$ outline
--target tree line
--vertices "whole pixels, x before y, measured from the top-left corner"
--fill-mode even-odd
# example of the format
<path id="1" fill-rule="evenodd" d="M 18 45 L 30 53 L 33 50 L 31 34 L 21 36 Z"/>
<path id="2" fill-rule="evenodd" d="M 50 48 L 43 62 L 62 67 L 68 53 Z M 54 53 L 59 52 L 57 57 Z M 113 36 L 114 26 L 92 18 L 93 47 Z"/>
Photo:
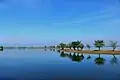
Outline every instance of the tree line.
<path id="1" fill-rule="evenodd" d="M 83 41 L 77 41 L 79 40 L 75 41 L 74 41 L 67 44 L 63 43 L 59 43 L 61 44 L 57 45 L 57 48 L 61 48 L 63 50 L 66 48 L 77 50 L 81 50 L 82 51 L 83 50 L 85 46 L 90 50 L 91 49 L 91 45 L 87 44 L 85 45 L 81 42 Z M 105 46 L 105 42 L 102 40 L 96 40 L 94 41 L 94 45 L 97 49 L 98 47 L 99 52 L 101 49 L 101 48 Z M 112 47 L 112 49 L 114 52 L 117 46 L 117 43 L 119 42 L 116 41 L 110 41 L 109 44 L 110 47 Z"/>

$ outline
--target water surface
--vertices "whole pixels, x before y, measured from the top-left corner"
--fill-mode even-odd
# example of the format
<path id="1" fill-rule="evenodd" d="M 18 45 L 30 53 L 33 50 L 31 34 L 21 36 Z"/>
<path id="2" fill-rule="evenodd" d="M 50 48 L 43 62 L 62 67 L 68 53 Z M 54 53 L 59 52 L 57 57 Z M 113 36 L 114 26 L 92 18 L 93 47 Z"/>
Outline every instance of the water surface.
<path id="1" fill-rule="evenodd" d="M 20 49 L 22 50 L 15 49 L 11 50 L 7 49 L 5 50 L 0 52 L 0 80 L 120 80 L 120 55 L 116 55 L 92 54 L 86 54 L 68 53 L 63 53 L 65 52 L 60 53 L 56 51 L 48 50 L 47 51 L 34 49 Z"/>

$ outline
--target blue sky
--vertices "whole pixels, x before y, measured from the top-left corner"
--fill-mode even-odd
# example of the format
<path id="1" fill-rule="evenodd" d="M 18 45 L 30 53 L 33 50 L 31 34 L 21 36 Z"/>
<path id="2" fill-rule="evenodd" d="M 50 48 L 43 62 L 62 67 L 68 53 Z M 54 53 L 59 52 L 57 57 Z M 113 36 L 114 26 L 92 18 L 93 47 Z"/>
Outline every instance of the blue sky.
<path id="1" fill-rule="evenodd" d="M 0 43 L 3 44 L 38 44 L 45 45 L 56 44 L 60 42 L 67 42 L 75 40 L 82 40 L 84 44 L 85 43 L 89 43 L 92 44 L 94 40 L 99 39 L 103 39 L 106 41 L 111 40 L 115 40 L 120 41 L 120 13 L 120 0 L 0 0 Z"/>

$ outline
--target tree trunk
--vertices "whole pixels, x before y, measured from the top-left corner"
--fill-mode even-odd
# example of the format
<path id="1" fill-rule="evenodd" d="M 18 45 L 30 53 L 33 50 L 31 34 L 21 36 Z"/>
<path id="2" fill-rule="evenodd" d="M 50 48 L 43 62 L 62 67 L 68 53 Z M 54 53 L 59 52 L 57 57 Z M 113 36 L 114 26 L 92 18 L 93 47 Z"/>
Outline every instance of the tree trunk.
<path id="1" fill-rule="evenodd" d="M 90 48 L 89 49 L 90 51 Z"/>
<path id="2" fill-rule="evenodd" d="M 74 49 L 75 51 L 75 47 L 73 47 Z"/>
<path id="3" fill-rule="evenodd" d="M 101 50 L 99 46 L 99 52 Z"/>
<path id="4" fill-rule="evenodd" d="M 83 49 L 84 48 L 81 48 L 81 52 Z"/>
<path id="5" fill-rule="evenodd" d="M 115 51 L 115 48 L 113 48 L 113 51 Z"/>

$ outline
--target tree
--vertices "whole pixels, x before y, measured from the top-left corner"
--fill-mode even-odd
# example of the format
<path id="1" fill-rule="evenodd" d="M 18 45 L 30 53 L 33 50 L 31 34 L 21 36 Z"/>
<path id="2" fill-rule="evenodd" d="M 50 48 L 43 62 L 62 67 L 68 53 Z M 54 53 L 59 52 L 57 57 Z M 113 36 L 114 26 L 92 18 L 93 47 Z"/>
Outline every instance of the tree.
<path id="1" fill-rule="evenodd" d="M 86 46 L 90 51 L 91 46 L 88 44 L 86 44 Z"/>
<path id="2" fill-rule="evenodd" d="M 94 44 L 95 46 L 95 47 L 99 48 L 99 52 L 101 48 L 101 47 L 105 46 L 104 41 L 102 40 L 97 40 L 97 42 L 96 40 Z"/>
<path id="3" fill-rule="evenodd" d="M 60 43 L 60 47 L 61 47 L 63 51 L 66 46 L 66 44 L 62 43 Z"/>
<path id="4" fill-rule="evenodd" d="M 58 45 L 57 44 L 57 48 L 60 48 L 62 46 Z"/>
<path id="5" fill-rule="evenodd" d="M 79 44 L 80 46 L 81 41 L 74 41 L 71 43 L 74 50 L 77 48 L 78 50 L 79 48 Z"/>
<path id="6" fill-rule="evenodd" d="M 81 42 L 79 47 L 82 49 L 80 50 L 83 50 L 84 46 Z"/>
<path id="7" fill-rule="evenodd" d="M 70 43 L 67 45 L 70 50 L 72 47 L 72 43 Z"/>
<path id="8" fill-rule="evenodd" d="M 110 41 L 110 45 L 113 49 L 114 52 L 116 48 L 117 46 L 117 41 L 113 42 L 115 41 Z"/>

